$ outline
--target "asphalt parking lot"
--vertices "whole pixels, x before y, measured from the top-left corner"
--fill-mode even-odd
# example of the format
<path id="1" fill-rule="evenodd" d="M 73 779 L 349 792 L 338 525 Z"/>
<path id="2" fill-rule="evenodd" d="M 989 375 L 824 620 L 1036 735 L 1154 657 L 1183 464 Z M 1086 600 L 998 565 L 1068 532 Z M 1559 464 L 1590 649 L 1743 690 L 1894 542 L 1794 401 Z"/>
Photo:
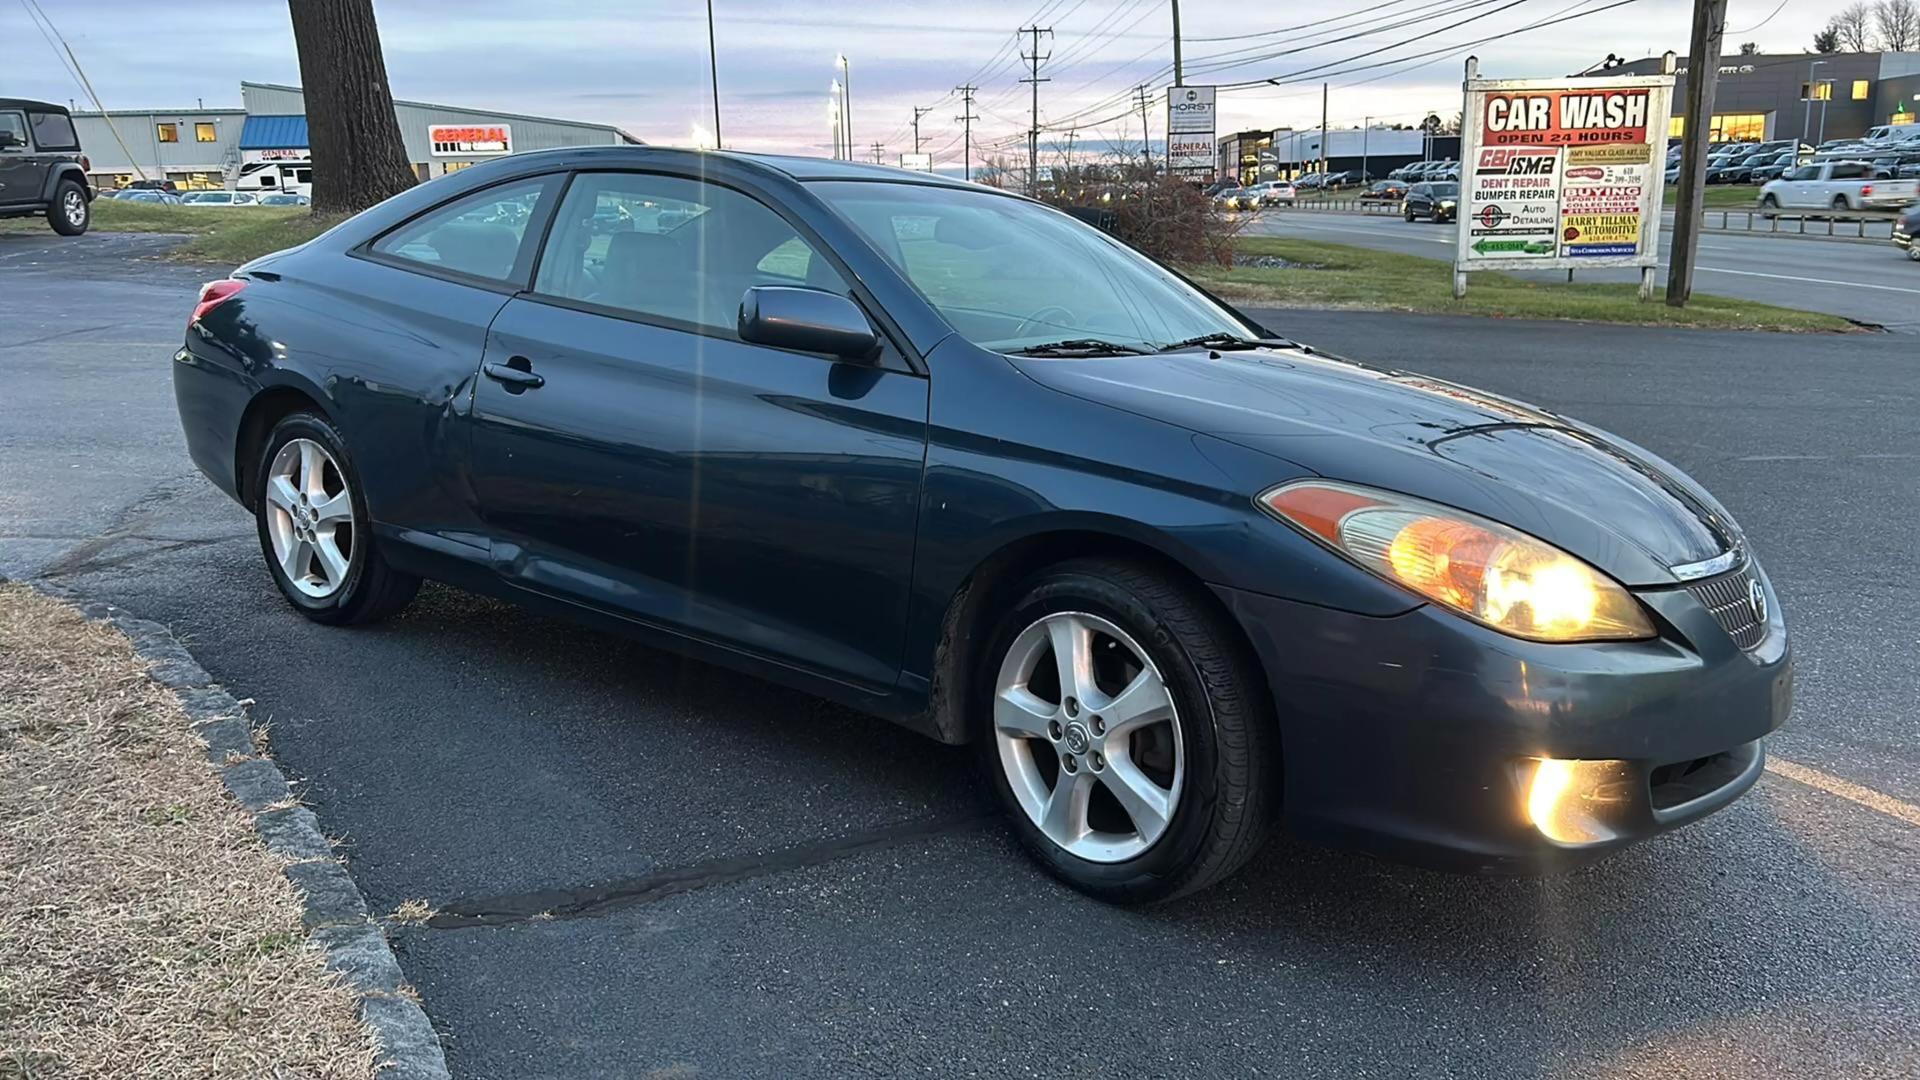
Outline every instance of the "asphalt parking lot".
<path id="1" fill-rule="evenodd" d="M 272 746 L 378 911 L 415 899 L 476 918 L 393 929 L 396 948 L 461 1077 L 1232 1076 L 1915 1076 L 1920 1070 L 1920 593 L 1920 357 L 1910 337 L 1734 334 L 1334 312 L 1269 312 L 1270 325 L 1328 350 L 1477 384 L 1585 417 L 1654 449 L 1704 481 L 1741 520 L 1781 593 L 1798 652 L 1798 706 L 1772 747 L 1782 767 L 1726 813 L 1564 878 L 1526 880 L 1439 875 L 1278 840 L 1247 871 L 1216 890 L 1149 912 L 1106 908 L 1054 884 L 1031 866 L 995 819 L 968 755 L 830 705 L 445 588 L 429 588 L 404 616 L 374 629 L 329 630 L 288 609 L 261 566 L 251 519 L 192 471 L 174 418 L 168 359 L 203 271 L 148 259 L 163 242 L 102 235 L 63 245 L 31 234 L 0 237 L 0 574 L 44 577 L 173 626 L 208 669 L 270 721 Z"/>

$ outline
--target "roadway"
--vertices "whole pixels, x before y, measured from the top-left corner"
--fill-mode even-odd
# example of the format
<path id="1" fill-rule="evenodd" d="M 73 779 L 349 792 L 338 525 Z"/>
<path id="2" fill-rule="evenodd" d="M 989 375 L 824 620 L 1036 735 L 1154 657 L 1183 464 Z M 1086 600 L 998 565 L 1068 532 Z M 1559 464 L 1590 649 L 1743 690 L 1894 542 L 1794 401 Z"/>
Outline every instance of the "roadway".
<path id="1" fill-rule="evenodd" d="M 1920 410 L 1911 340 L 1885 335 L 1775 335 L 1317 311 L 1261 312 L 1274 327 L 1332 351 L 1483 385 L 1590 418 L 1664 454 L 1710 486 L 1741 520 L 1779 588 L 1798 654 L 1798 705 L 1755 792 L 1719 815 L 1564 878 L 1520 880 L 1426 873 L 1278 838 L 1244 873 L 1209 893 L 1145 912 L 1107 908 L 1058 886 L 1030 864 L 991 811 L 971 754 L 805 697 L 444 587 L 429 587 L 401 618 L 360 631 L 317 627 L 291 612 L 264 572 L 252 520 L 188 464 L 169 387 L 170 361 L 202 270 L 146 261 L 138 238 L 0 238 L 0 573 L 46 579 L 171 625 L 235 696 L 254 699 L 277 756 L 379 913 L 413 899 L 533 914 L 469 929 L 394 924 L 389 932 L 459 1077 L 1691 1077 L 1920 1076 L 1920 653 L 1914 647 Z M 603 889 L 609 902 L 553 919 L 539 913 Z"/>
<path id="2" fill-rule="evenodd" d="M 1702 234 L 1694 291 L 1837 315 L 1904 333 L 1920 333 L 1920 269 L 1889 242 L 1863 243 L 1791 236 L 1708 231 Z M 1409 223 L 1393 213 L 1271 209 L 1262 212 L 1247 228 L 1247 234 L 1333 242 L 1451 261 L 1455 237 L 1455 224 Z M 1582 270 L 1575 280 L 1638 282 L 1637 270 Z M 1565 281 L 1564 271 L 1517 274 L 1545 281 Z M 1665 288 L 1664 252 L 1659 287 Z M 1663 244 L 1671 240 L 1671 232 L 1663 234 Z"/>

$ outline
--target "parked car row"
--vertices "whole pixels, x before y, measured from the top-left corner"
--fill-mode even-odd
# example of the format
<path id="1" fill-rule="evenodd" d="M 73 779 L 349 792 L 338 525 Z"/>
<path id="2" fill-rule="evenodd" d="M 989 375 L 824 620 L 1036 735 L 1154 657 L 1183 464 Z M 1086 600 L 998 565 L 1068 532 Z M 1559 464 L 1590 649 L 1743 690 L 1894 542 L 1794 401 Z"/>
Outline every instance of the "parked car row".
<path id="1" fill-rule="evenodd" d="M 122 189 L 100 191 L 98 198 L 129 202 L 217 207 L 262 206 L 308 206 L 312 202 L 308 196 L 287 192 L 256 193 L 237 191 L 192 191 L 179 195 L 169 187 L 160 187 L 158 181 L 139 182 Z"/>
<path id="2" fill-rule="evenodd" d="M 1409 185 L 1429 181 L 1458 181 L 1460 177 L 1459 161 L 1450 160 L 1424 161 L 1417 162 L 1389 171 L 1386 179 L 1403 181 Z"/>

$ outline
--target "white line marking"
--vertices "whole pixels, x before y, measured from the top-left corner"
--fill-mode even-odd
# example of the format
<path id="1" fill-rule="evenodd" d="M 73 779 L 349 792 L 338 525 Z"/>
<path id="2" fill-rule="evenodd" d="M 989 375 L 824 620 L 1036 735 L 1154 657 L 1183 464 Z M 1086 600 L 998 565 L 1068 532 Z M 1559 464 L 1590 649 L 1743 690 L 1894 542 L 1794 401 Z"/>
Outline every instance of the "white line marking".
<path id="1" fill-rule="evenodd" d="M 1870 289 L 1920 295 L 1920 289 L 1906 288 L 1858 282 L 1838 281 L 1834 280 L 1728 269 L 1702 265 L 1697 269 L 1736 275 L 1837 286 L 1845 288 Z"/>
<path id="2" fill-rule="evenodd" d="M 1813 768 L 1780 758 L 1770 756 L 1766 765 L 1767 771 L 1836 796 L 1914 826 L 1920 827 L 1920 808 L 1911 804 Z"/>

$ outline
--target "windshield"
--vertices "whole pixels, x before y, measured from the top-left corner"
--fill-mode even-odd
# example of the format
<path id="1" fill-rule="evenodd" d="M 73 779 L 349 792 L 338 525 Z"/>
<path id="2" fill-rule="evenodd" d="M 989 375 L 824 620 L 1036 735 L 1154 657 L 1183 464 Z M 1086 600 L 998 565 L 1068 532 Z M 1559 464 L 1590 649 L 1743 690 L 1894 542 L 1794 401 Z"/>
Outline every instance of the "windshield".
<path id="1" fill-rule="evenodd" d="M 1251 336 L 1256 332 L 1174 275 L 1088 225 L 1044 206 L 990 192 L 891 182 L 825 181 L 809 185 L 873 243 L 962 337 L 987 349 L 1014 351 L 1066 340 L 1107 342 L 1139 349 L 1155 349 L 1207 335 Z"/>
<path id="2" fill-rule="evenodd" d="M 1435 197 L 1452 198 L 1457 196 L 1459 189 L 1457 184 L 1449 182 L 1447 183 L 1435 183 L 1431 185 L 1431 192 Z"/>

